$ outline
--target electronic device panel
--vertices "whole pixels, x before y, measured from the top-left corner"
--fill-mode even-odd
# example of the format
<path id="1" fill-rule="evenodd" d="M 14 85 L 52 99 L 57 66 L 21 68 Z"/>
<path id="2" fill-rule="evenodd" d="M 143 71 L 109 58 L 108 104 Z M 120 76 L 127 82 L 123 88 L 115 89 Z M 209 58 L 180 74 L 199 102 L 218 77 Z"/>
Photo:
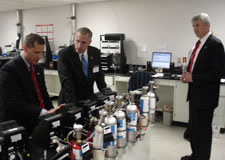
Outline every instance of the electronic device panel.
<path id="1" fill-rule="evenodd" d="M 172 57 L 172 53 L 168 52 L 153 52 L 152 54 L 152 58 L 151 67 L 156 69 L 160 68 L 165 69 L 170 69 L 170 65 Z"/>

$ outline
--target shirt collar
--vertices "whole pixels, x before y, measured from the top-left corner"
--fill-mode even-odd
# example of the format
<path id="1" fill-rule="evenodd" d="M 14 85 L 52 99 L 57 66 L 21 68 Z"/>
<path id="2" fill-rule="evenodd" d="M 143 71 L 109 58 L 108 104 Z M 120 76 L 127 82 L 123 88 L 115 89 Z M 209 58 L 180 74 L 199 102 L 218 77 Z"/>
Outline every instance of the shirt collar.
<path id="1" fill-rule="evenodd" d="M 81 53 L 79 55 L 80 61 L 81 59 L 81 55 L 84 54 L 86 61 L 88 61 L 88 59 L 87 48 L 84 53 Z"/>
<path id="2" fill-rule="evenodd" d="M 200 40 L 201 44 L 203 45 L 211 34 L 213 33 L 209 32 L 201 39 Z"/>
<path id="3" fill-rule="evenodd" d="M 23 52 L 20 54 L 26 65 L 28 69 L 29 71 L 30 69 L 31 64 L 26 60 L 23 54 L 25 54 Z"/>

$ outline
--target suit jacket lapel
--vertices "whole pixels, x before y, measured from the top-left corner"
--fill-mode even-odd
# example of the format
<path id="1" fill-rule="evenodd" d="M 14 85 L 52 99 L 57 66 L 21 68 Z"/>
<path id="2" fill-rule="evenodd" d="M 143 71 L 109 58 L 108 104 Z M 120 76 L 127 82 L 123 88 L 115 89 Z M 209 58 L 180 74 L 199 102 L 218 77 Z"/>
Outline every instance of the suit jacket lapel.
<path id="1" fill-rule="evenodd" d="M 94 68 L 93 63 L 94 65 L 93 59 L 94 61 L 94 57 L 93 52 L 89 51 L 92 49 L 89 47 L 88 48 L 88 58 L 89 70 L 89 74 L 90 72 L 89 76 L 93 71 L 91 70 Z"/>
<path id="2" fill-rule="evenodd" d="M 82 62 L 80 61 L 79 52 L 78 54 L 75 50 L 75 48 L 73 44 L 72 51 L 72 56 L 68 58 L 72 58 L 72 60 L 73 64 L 71 64 L 75 66 L 72 68 L 74 68 L 76 72 L 78 72 L 77 76 L 78 75 L 80 77 L 77 77 L 83 80 L 83 82 L 87 82 L 87 79 L 85 75 L 84 74 L 82 67 Z"/>
<path id="3" fill-rule="evenodd" d="M 209 42 L 211 39 L 212 35 L 210 35 L 204 44 L 199 52 L 197 57 L 195 58 L 197 58 L 195 62 L 195 65 L 193 69 L 193 73 L 194 71 L 195 66 L 196 66 L 201 64 L 201 61 L 198 60 L 202 58 L 199 58 L 204 55 L 206 50 L 208 47 Z"/>
<path id="4" fill-rule="evenodd" d="M 18 69 L 21 75 L 20 75 L 22 78 L 24 82 L 26 82 L 28 87 L 31 87 L 33 93 L 37 96 L 36 90 L 34 86 L 33 81 L 31 77 L 31 74 L 27 67 L 27 66 L 21 56 L 20 55 L 17 57 L 16 58 L 18 62 L 17 65 L 18 65 Z"/>

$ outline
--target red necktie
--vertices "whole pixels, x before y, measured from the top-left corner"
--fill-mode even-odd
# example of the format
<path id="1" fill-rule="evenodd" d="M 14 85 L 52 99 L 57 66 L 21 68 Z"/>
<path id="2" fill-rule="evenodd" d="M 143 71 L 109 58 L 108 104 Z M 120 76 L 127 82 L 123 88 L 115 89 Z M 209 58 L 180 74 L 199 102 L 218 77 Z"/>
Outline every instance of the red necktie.
<path id="1" fill-rule="evenodd" d="M 198 48 L 201 42 L 202 41 L 198 40 L 192 53 L 190 65 L 189 70 L 189 72 L 192 72 L 193 68 L 192 69 L 194 61 L 196 54 Z"/>
<path id="2" fill-rule="evenodd" d="M 40 103 L 40 107 L 43 108 L 45 108 L 45 106 L 42 94 L 41 93 L 39 85 L 37 78 L 37 76 L 35 72 L 34 66 L 32 65 L 30 66 L 31 76 L 32 77 L 35 87 L 38 97 Z"/>

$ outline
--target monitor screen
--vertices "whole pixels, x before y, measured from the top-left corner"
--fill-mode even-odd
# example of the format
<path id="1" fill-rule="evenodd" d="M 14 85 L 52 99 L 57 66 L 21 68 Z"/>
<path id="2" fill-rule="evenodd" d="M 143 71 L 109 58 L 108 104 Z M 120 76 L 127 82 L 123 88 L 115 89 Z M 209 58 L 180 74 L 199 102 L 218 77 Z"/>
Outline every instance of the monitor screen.
<path id="1" fill-rule="evenodd" d="M 172 53 L 166 52 L 153 52 L 152 57 L 152 61 L 151 65 L 152 63 L 152 68 L 157 68 L 170 69 L 170 65 L 172 56 Z"/>
<path id="2" fill-rule="evenodd" d="M 42 59 L 40 59 L 38 63 L 44 67 L 45 68 L 49 69 L 50 68 L 49 64 L 50 66 L 50 62 L 52 62 L 52 52 L 50 44 L 47 36 L 41 36 L 44 38 L 45 42 L 45 54 Z"/>

